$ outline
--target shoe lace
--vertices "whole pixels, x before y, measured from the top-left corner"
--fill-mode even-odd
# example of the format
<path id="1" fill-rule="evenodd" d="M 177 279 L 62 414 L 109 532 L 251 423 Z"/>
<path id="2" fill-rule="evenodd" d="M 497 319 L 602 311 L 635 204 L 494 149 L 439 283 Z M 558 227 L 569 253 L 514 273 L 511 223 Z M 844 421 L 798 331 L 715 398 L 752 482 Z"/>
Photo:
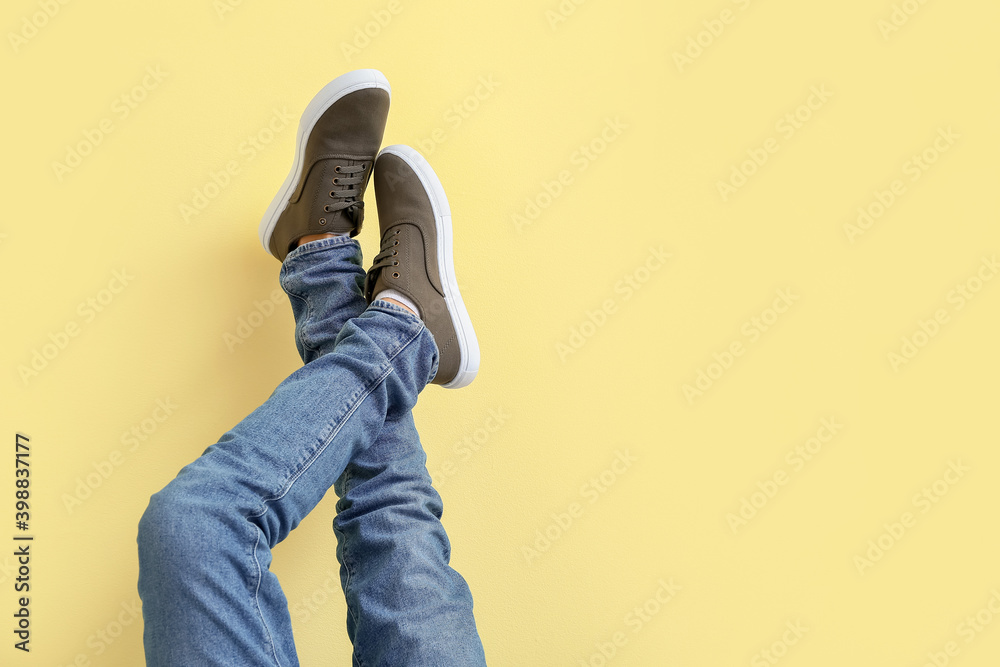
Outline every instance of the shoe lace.
<path id="1" fill-rule="evenodd" d="M 357 187 L 364 183 L 364 172 L 366 168 L 366 164 L 358 165 L 339 165 L 335 167 L 335 171 L 338 175 L 332 179 L 332 184 L 338 188 L 330 191 L 329 195 L 334 201 L 324 207 L 324 212 L 331 212 L 344 211 L 354 222 L 358 222 L 363 216 L 364 203 L 356 199 L 361 192 Z"/>
<path id="2" fill-rule="evenodd" d="M 398 247 L 400 243 L 398 236 L 401 230 L 397 229 L 383 237 L 380 251 L 375 257 L 371 268 L 366 276 L 365 287 L 365 293 L 370 301 L 374 289 L 374 285 L 378 277 L 384 269 L 395 267 L 399 265 L 398 256 Z M 393 277 L 399 278 L 399 271 L 394 271 Z"/>

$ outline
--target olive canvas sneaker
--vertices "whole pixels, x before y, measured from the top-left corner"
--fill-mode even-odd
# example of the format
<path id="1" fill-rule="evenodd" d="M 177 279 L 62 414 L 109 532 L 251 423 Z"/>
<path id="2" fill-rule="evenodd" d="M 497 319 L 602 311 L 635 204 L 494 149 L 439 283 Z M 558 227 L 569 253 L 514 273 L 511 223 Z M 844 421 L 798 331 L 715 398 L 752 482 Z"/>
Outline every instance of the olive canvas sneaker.
<path id="1" fill-rule="evenodd" d="M 328 233 L 357 235 L 361 228 L 364 215 L 364 196 L 383 137 L 391 98 L 391 88 L 385 76 L 377 70 L 367 69 L 347 73 L 335 79 L 323 88 L 306 107 L 299 124 L 295 156 L 291 171 L 261 220 L 258 233 L 265 249 L 282 261 L 303 236 Z"/>
<path id="2" fill-rule="evenodd" d="M 417 307 L 417 313 L 433 336 L 439 352 L 439 368 L 432 382 L 448 388 L 464 387 L 472 382 L 479 369 L 480 353 L 477 339 L 456 280 L 453 258 L 451 211 L 442 185 L 427 161 L 415 150 L 407 146 L 396 145 L 383 149 L 376 160 L 374 184 L 381 234 L 381 251 L 375 258 L 365 282 L 365 298 L 370 303 L 384 293 L 390 298 L 397 294 Z"/>

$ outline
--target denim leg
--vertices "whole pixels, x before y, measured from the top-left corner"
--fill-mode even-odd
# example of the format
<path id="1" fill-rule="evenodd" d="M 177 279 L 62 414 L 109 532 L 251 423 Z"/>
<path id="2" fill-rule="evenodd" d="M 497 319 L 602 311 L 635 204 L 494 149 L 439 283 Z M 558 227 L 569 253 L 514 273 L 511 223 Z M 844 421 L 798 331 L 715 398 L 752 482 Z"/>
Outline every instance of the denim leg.
<path id="1" fill-rule="evenodd" d="M 473 600 L 466 581 L 450 566 L 450 542 L 440 521 L 443 509 L 439 494 L 433 489 L 426 467 L 426 458 L 411 413 L 387 419 L 374 445 L 355 454 L 334 488 L 340 498 L 334 527 L 338 540 L 338 558 L 341 562 L 341 579 L 348 605 L 348 632 L 354 645 L 354 664 L 386 666 L 478 666 L 487 664 L 473 615 Z"/>
<path id="2" fill-rule="evenodd" d="M 342 584 L 348 604 L 348 633 L 355 647 L 355 665 L 485 665 L 485 659 L 472 612 L 472 598 L 465 580 L 449 566 L 450 544 L 440 520 L 443 506 L 427 472 L 425 455 L 410 411 L 403 415 L 388 418 L 373 445 L 355 453 L 334 488 L 340 498 L 334 528 L 337 538 Z M 345 322 L 365 310 L 364 275 L 358 243 L 343 237 L 309 243 L 290 253 L 282 268 L 281 283 L 290 298 L 296 319 L 296 344 L 305 363 L 335 348 L 337 334 Z"/>
<path id="3" fill-rule="evenodd" d="M 289 297 L 296 323 L 295 342 L 302 361 L 307 364 L 333 349 L 338 336 L 346 322 L 364 312 L 367 305 L 363 295 L 363 287 L 366 273 L 362 266 L 362 255 L 360 245 L 346 235 L 313 241 L 295 249 L 286 257 L 279 274 L 279 282 Z"/>
<path id="4" fill-rule="evenodd" d="M 388 302 L 377 301 L 359 316 L 349 319 L 336 337 L 336 348 L 313 359 L 280 384 L 267 401 L 182 470 L 166 487 L 152 496 L 139 524 L 139 593 L 143 602 L 144 640 L 148 666 L 298 665 L 287 604 L 276 577 L 270 571 L 271 550 L 314 508 L 345 469 L 351 458 L 372 444 L 387 418 L 397 419 L 408 415 L 419 393 L 436 371 L 438 355 L 432 336 L 417 318 Z"/>

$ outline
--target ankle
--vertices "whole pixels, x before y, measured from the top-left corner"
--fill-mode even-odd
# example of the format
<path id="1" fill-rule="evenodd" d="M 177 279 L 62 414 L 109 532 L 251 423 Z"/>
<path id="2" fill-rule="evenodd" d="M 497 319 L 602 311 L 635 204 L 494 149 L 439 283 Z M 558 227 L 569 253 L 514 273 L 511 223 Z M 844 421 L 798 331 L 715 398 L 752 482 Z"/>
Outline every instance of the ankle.
<path id="1" fill-rule="evenodd" d="M 418 305 L 408 296 L 394 290 L 383 290 L 374 296 L 376 299 L 380 299 L 404 308 L 414 314 L 416 317 L 421 318 L 421 314 Z"/>
<path id="2" fill-rule="evenodd" d="M 382 300 L 392 304 L 400 307 L 406 310 L 416 316 L 418 314 L 410 308 L 404 304 L 394 299 L 390 298 L 383 298 Z"/>
<path id="3" fill-rule="evenodd" d="M 326 238 L 330 238 L 343 235 L 344 234 L 332 233 L 325 233 L 323 234 L 308 235 L 299 239 L 299 240 L 296 244 L 296 248 L 308 242 L 319 240 Z"/>

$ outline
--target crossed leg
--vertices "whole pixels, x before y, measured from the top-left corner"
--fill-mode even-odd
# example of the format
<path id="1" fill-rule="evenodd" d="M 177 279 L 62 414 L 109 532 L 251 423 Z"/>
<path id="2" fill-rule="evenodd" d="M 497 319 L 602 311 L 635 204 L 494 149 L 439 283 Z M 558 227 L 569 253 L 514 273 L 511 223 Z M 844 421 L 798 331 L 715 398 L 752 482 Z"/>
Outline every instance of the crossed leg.
<path id="1" fill-rule="evenodd" d="M 403 308 L 378 299 L 368 306 L 360 292 L 364 277 L 358 243 L 343 235 L 306 244 L 293 251 L 282 265 L 281 283 L 289 295 L 296 318 L 296 343 L 305 365 L 281 383 L 267 401 L 182 470 L 166 487 L 152 496 L 139 524 L 139 592 L 143 602 L 145 651 L 148 665 L 298 665 L 287 602 L 275 575 L 270 572 L 271 549 L 288 535 L 334 485 L 341 496 L 335 527 L 355 665 L 484 665 L 485 661 L 472 613 L 472 599 L 465 581 L 449 566 L 450 548 L 440 521 L 441 504 L 424 467 L 425 457 L 410 413 L 419 393 L 437 372 L 438 350 L 424 323 Z"/>

